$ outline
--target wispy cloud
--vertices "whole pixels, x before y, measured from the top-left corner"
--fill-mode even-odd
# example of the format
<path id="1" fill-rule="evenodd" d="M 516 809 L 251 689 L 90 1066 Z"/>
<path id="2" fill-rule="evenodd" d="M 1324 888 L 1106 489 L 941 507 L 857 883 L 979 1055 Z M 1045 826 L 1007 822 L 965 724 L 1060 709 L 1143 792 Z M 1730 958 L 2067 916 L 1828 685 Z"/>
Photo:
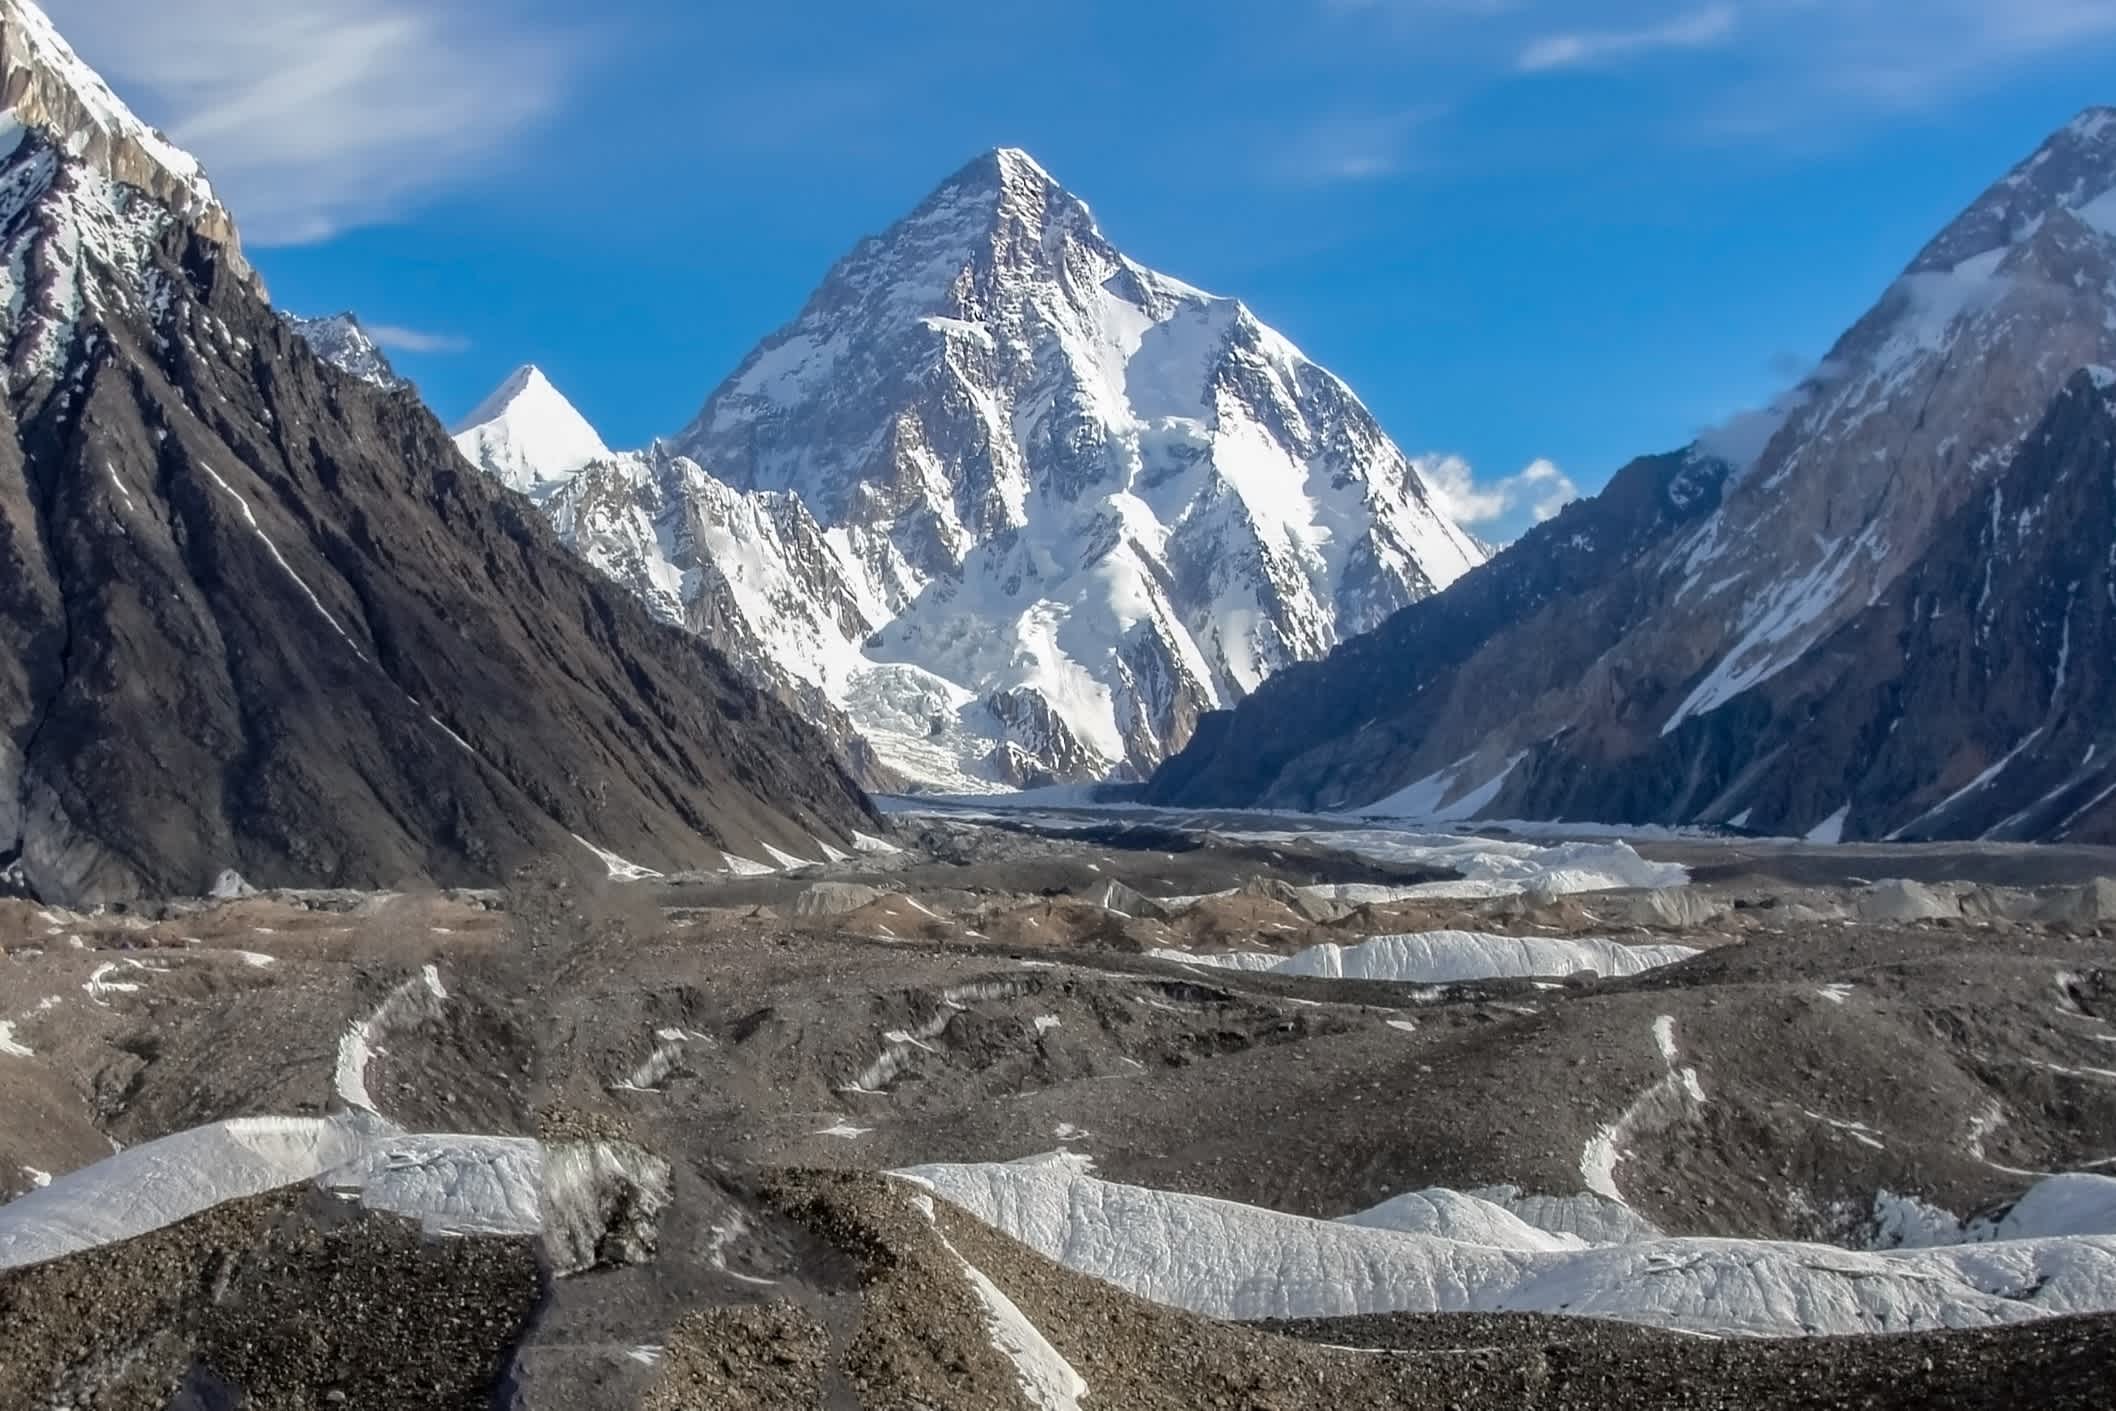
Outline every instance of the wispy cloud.
<path id="1" fill-rule="evenodd" d="M 362 328 L 376 344 L 388 351 L 418 354 L 454 354 L 468 351 L 472 345 L 469 339 L 456 335 L 429 332 L 400 325 L 363 323 Z"/>
<path id="2" fill-rule="evenodd" d="M 1720 46 L 1732 38 L 1740 23 L 1740 14 L 1735 5 L 1720 2 L 1634 28 L 1556 32 L 1534 38 L 1521 50 L 1515 66 L 1527 74 L 1605 65 L 1667 51 L 1695 50 Z"/>
<path id="3" fill-rule="evenodd" d="M 1684 64 L 1712 65 L 1710 86 L 1671 93 L 1670 127 L 1692 140 L 1755 141 L 1826 133 L 1838 141 L 1865 123 L 1940 106 L 2032 72 L 2038 66 L 2116 48 L 2116 0 L 1598 0 L 1590 7 L 1568 0 L 1312 0 L 1323 11 L 1347 23 L 1368 16 L 1373 39 L 1391 41 L 1406 58 L 1429 50 L 1436 34 L 1450 35 L 1450 74 L 1485 85 L 1586 71 L 1626 70 L 1651 64 L 1682 78 Z"/>
<path id="4" fill-rule="evenodd" d="M 1576 484 L 1551 460 L 1541 457 L 1514 475 L 1481 481 L 1468 461 L 1459 455 L 1428 455 L 1413 460 L 1417 471 L 1440 508 L 1458 523 L 1501 542 L 1508 542 L 1533 525 L 1550 519 L 1581 494 Z"/>
<path id="5" fill-rule="evenodd" d="M 1338 113 L 1316 117 L 1279 144 L 1273 165 L 1278 175 L 1288 182 L 1319 185 L 1371 181 L 1395 175 L 1414 163 L 1414 137 L 1420 128 L 1443 115 L 1444 110 L 1436 104 L 1390 112 L 1362 114 Z"/>
<path id="6" fill-rule="evenodd" d="M 1810 0 L 1773 0 L 1763 12 L 1779 22 L 1777 52 L 1783 65 L 1790 66 L 1790 55 L 1804 47 L 1812 52 L 1812 67 L 1807 70 L 1814 91 L 1838 107 L 1918 108 L 1933 105 L 2046 59 L 2078 52 L 2080 47 L 2116 39 L 2116 5 L 2106 0 L 1927 0 L 1913 18 L 1878 0 L 1854 0 L 1838 10 L 1817 6 Z"/>
<path id="7" fill-rule="evenodd" d="M 202 161 L 253 244 L 299 243 L 321 239 L 345 227 L 389 219 L 486 163 L 561 102 L 584 45 L 503 0 L 440 5 L 423 0 L 42 0 L 45 7 L 81 53 L 132 103 Z"/>

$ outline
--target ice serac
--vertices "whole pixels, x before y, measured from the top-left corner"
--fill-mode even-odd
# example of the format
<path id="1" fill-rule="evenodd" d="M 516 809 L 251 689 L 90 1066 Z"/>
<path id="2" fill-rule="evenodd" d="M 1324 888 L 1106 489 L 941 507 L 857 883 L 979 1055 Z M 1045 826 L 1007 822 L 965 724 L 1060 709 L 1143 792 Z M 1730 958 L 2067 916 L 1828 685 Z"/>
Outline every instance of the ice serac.
<path id="1" fill-rule="evenodd" d="M 997 150 L 969 164 L 906 218 L 843 258 L 793 323 L 764 341 L 661 454 L 740 494 L 776 496 L 774 516 L 802 506 L 803 575 L 827 585 L 827 641 L 756 614 L 783 569 L 744 559 L 745 575 L 709 612 L 738 611 L 786 672 L 821 686 L 892 765 L 923 781 L 974 787 L 1145 772 L 1187 741 L 1200 715 L 1241 699 L 1280 668 L 1312 658 L 1454 581 L 1486 554 L 1438 509 L 1413 467 L 1347 387 L 1234 300 L 1212 296 L 1132 262 L 1104 237 L 1086 206 L 1021 151 Z M 741 520 L 713 489 L 702 519 Z"/>
<path id="2" fill-rule="evenodd" d="M 470 462 L 512 489 L 529 493 L 559 483 L 593 462 L 608 458 L 611 453 L 596 431 L 538 367 L 526 365 L 517 370 L 453 430 L 457 444 Z"/>
<path id="3" fill-rule="evenodd" d="M 2091 512 L 2106 478 L 2095 397 L 2116 359 L 2116 110 L 2092 110 L 2062 129 L 1932 241 L 1805 382 L 1769 411 L 1708 434 L 1680 456 L 1643 461 L 1435 601 L 1419 605 L 1320 668 L 1273 682 L 1160 775 L 1152 791 L 1161 802 L 1363 806 L 1391 796 L 1437 816 L 1565 818 L 1637 823 L 1722 823 L 1795 835 L 2107 838 L 2116 822 L 2089 789 L 2116 743 L 2078 705 L 2107 655 L 2094 605 L 2111 525 Z"/>
<path id="4" fill-rule="evenodd" d="M 386 390 L 400 390 L 410 385 L 394 371 L 386 355 L 352 313 L 310 319 L 286 314 L 287 323 L 323 360 L 361 380 Z"/>
<path id="5" fill-rule="evenodd" d="M 874 816 L 813 729 L 745 683 L 721 657 L 579 563 L 529 505 L 473 473 L 417 399 L 382 391 L 328 364 L 269 307 L 193 187 L 166 183 L 196 170 L 125 113 L 26 5 L 4 6 L 15 130 L 0 167 L 0 707 L 0 861 L 45 898 L 73 904 L 204 891 L 229 868 L 260 885 L 493 884 L 527 861 L 557 853 L 596 868 L 609 856 L 661 871 L 724 866 L 726 856 L 850 844 Z"/>

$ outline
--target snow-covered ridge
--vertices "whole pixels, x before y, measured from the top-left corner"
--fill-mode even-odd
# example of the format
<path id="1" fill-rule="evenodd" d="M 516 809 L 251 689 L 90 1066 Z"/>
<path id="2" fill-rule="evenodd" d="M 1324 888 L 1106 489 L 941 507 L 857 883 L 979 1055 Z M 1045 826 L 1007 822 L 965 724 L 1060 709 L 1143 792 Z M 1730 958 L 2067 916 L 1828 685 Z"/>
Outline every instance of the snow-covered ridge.
<path id="1" fill-rule="evenodd" d="M 395 371 L 384 352 L 362 326 L 354 314 L 348 312 L 319 318 L 305 318 L 289 314 L 283 315 L 289 327 L 309 345 L 322 360 L 361 380 L 386 390 L 395 390 L 409 385 Z"/>
<path id="2" fill-rule="evenodd" d="M 150 1142 L 57 1178 L 0 1208 L 0 1272 L 149 1234 L 221 1205 L 313 1181 L 369 1209 L 415 1220 L 432 1236 L 542 1236 L 560 1274 L 591 1266 L 613 1190 L 622 1186 L 647 1214 L 667 1202 L 667 1164 L 623 1143 L 547 1144 L 534 1139 L 470 1134 L 408 1134 L 365 1114 L 328 1118 L 260 1117 L 209 1124 Z"/>
<path id="3" fill-rule="evenodd" d="M 38 129 L 48 134 L 69 157 L 84 162 L 109 179 L 142 190 L 226 249 L 247 277 L 235 224 L 214 193 L 197 161 L 131 112 L 99 75 L 83 62 L 33 0 L 0 0 L 0 92 L 5 94 L 5 119 L 0 119 L 0 147 L 13 147 L 19 137 L 6 134 L 5 127 Z"/>
<path id="4" fill-rule="evenodd" d="M 1107 241 L 1084 204 L 1023 153 L 1005 148 L 971 163 L 891 230 L 862 242 L 832 270 L 795 322 L 763 342 L 673 442 L 594 468 L 559 491 L 553 509 L 586 556 L 765 675 L 819 693 L 910 781 L 960 792 L 1147 771 L 1186 741 L 1200 713 L 1233 703 L 1286 664 L 1311 659 L 1481 563 L 1487 552 L 1439 511 L 1414 468 L 1347 387 L 1243 307 L 1136 264 Z M 552 435 L 540 469 L 570 475 L 582 453 Z M 517 484 L 504 456 L 466 442 L 466 453 Z"/>
<path id="5" fill-rule="evenodd" d="M 1537 1207 L 1443 1191 L 1399 1200 L 1341 1222 L 1310 1219 L 1224 1201 L 1099 1181 L 1073 1163 L 1048 1161 L 1005 1165 L 926 1166 L 901 1174 L 1068 1267 L 1151 1300 L 1217 1318 L 1321 1317 L 1394 1312 L 1537 1312 L 1606 1318 L 1715 1335 L 1760 1336 L 1844 1335 L 2001 1326 L 2072 1314 L 2116 1310 L 2116 1232 L 2107 1225 L 2109 1178 L 2068 1176 L 2064 1190 L 2023 1200 L 2025 1237 L 1935 1249 L 1870 1253 L 1780 1241 L 1632 1237 L 1606 1244 L 1534 1227 L 1527 1218 Z"/>
<path id="6" fill-rule="evenodd" d="M 1700 953 L 1694 948 L 1678 945 L 1629 945 L 1598 938 L 1514 937 L 1454 931 L 1379 936 L 1348 948 L 1329 942 L 1288 957 L 1262 952 L 1201 954 L 1172 950 L 1150 951 L 1151 957 L 1186 964 L 1289 976 L 1435 985 L 1513 978 L 1562 978 L 1581 973 L 1621 979 L 1684 961 Z"/>
<path id="7" fill-rule="evenodd" d="M 452 430 L 458 445 L 471 462 L 512 489 L 527 492 L 562 481 L 591 463 L 611 457 L 599 434 L 535 365 L 521 366 Z"/>

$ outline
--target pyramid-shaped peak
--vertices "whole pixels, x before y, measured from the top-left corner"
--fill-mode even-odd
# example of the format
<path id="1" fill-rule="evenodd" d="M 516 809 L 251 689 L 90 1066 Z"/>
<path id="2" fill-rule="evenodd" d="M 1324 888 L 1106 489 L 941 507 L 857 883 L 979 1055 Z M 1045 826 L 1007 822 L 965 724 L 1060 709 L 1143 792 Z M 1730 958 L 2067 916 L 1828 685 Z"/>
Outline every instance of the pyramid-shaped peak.
<path id="1" fill-rule="evenodd" d="M 453 430 L 458 445 L 474 464 L 513 488 L 525 490 L 567 478 L 592 462 L 609 459 L 611 453 L 597 431 L 535 364 L 523 364 Z"/>
<path id="2" fill-rule="evenodd" d="M 1039 224 L 1061 216 L 1070 219 L 1091 219 L 1085 202 L 1065 188 L 1033 156 L 1018 147 L 996 147 L 979 155 L 946 179 L 906 221 L 914 224 L 941 212 L 953 220 L 970 211 L 979 218 L 978 224 L 997 223 L 1007 216 Z"/>
<path id="3" fill-rule="evenodd" d="M 988 191 L 1011 190 L 1044 190 L 1060 186 L 1044 166 L 1025 150 L 1017 147 L 999 146 L 981 153 L 955 172 L 939 189 L 938 194 L 964 188 Z"/>
<path id="4" fill-rule="evenodd" d="M 1048 171 L 1025 150 L 1017 147 L 998 147 L 991 152 L 990 158 L 1000 172 L 1002 181 L 1008 184 L 1036 184 L 1051 186 L 1058 185 Z"/>
<path id="5" fill-rule="evenodd" d="M 501 416 L 513 405 L 525 397 L 533 398 L 547 396 L 563 398 L 540 368 L 532 363 L 525 363 L 514 370 L 462 421 L 457 430 L 465 430 Z"/>

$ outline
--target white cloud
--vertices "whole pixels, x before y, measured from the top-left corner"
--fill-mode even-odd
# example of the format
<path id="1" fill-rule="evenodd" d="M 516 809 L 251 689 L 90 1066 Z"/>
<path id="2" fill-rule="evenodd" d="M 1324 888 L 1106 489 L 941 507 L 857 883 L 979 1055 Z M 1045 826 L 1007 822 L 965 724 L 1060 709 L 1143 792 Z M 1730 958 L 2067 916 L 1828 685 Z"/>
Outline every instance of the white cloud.
<path id="1" fill-rule="evenodd" d="M 390 219 L 435 190 L 456 183 L 555 108 L 582 49 L 577 38 L 527 20 L 505 1 L 441 4 L 426 0 L 42 0 L 74 47 L 137 109 L 200 159 L 252 244 L 297 243 L 321 239 L 344 227 Z"/>
<path id="2" fill-rule="evenodd" d="M 1281 177 L 1302 184 L 1327 184 L 1371 181 L 1397 174 L 1410 165 L 1412 140 L 1418 129 L 1443 114 L 1436 105 L 1375 114 L 1335 114 L 1316 119 L 1279 145 L 1276 166 Z"/>
<path id="3" fill-rule="evenodd" d="M 450 354 L 468 351 L 472 344 L 468 339 L 455 335 L 433 333 L 399 325 L 362 323 L 362 328 L 376 344 L 388 351 L 418 354 Z"/>
<path id="4" fill-rule="evenodd" d="M 1738 9 L 1731 3 L 1716 3 L 1636 28 L 1552 33 L 1535 38 L 1522 49 L 1516 64 L 1522 72 L 1537 73 L 1602 65 L 1670 50 L 1694 50 L 1719 46 L 1733 37 L 1741 18 Z"/>
<path id="5" fill-rule="evenodd" d="M 1653 57 L 1711 53 L 1726 73 L 1701 113 L 1686 104 L 1684 127 L 1727 137 L 1760 136 L 1803 127 L 1835 127 L 1856 114 L 1929 107 L 2049 60 L 2116 39 L 2116 4 L 2109 0 L 1715 0 L 1670 14 L 1667 0 L 1618 0 L 1601 10 L 1613 18 L 1601 28 L 1530 31 L 1515 50 L 1514 70 L 1529 75 L 1624 64 Z M 1504 31 L 1518 34 L 1519 22 L 1492 12 Z"/>
<path id="6" fill-rule="evenodd" d="M 1817 7 L 1808 0 L 1773 0 L 1767 12 L 1784 21 L 1780 53 L 1810 46 L 1816 59 L 1810 72 L 1816 91 L 1835 105 L 1923 108 L 2049 57 L 2077 53 L 2080 47 L 2116 38 L 2116 5 L 2107 0 L 1926 0 L 1912 17 L 1876 0 L 1852 0 L 1840 12 Z"/>
<path id="7" fill-rule="evenodd" d="M 1493 480 L 1479 480 L 1467 459 L 1457 455 L 1432 455 L 1414 458 L 1414 465 L 1436 504 L 1459 524 L 1502 542 L 1510 541 L 1528 528 L 1556 516 L 1567 504 L 1581 496 L 1577 485 L 1551 460 L 1541 457 L 1513 475 Z"/>

